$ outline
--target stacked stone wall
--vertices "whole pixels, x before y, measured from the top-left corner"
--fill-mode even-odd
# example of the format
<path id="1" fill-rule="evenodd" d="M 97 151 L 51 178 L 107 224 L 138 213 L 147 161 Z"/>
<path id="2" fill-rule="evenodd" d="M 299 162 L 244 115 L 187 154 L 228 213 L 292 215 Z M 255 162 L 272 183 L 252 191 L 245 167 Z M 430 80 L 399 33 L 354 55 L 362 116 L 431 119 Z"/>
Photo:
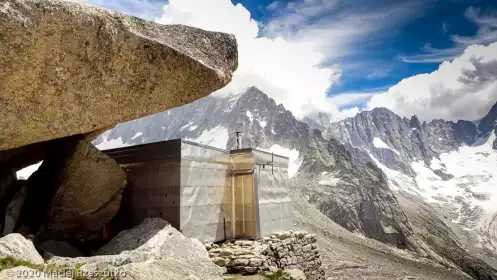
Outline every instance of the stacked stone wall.
<path id="1" fill-rule="evenodd" d="M 279 233 L 255 241 L 245 240 L 237 240 L 229 241 L 219 244 L 210 244 L 206 245 L 211 260 L 219 266 L 224 268 L 227 273 L 253 274 L 260 273 L 270 273 L 282 269 L 298 269 L 304 272 L 308 280 L 320 280 L 325 279 L 325 276 L 315 235 L 297 231 L 290 231 Z"/>

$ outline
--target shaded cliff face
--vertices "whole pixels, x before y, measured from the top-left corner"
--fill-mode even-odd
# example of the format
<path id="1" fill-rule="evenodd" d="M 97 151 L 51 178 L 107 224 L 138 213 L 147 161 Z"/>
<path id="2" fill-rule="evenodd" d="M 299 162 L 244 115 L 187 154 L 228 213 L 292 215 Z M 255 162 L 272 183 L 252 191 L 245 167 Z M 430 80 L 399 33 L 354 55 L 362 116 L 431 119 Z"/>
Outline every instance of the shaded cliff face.
<path id="1" fill-rule="evenodd" d="M 295 119 L 290 112 L 256 88 L 249 88 L 245 93 L 221 98 L 210 96 L 188 105 L 137 120 L 121 124 L 99 137 L 95 143 L 103 149 L 117 143 L 129 145 L 146 143 L 176 138 L 183 138 L 221 148 L 233 148 L 235 144 L 235 131 L 243 131 L 243 146 L 264 149 L 290 157 L 289 175 L 299 183 L 293 184 L 295 192 L 304 192 L 310 202 L 331 219 L 349 230 L 400 248 L 411 249 L 426 256 L 422 243 L 415 239 L 408 221 L 399 206 L 381 170 L 374 166 L 367 154 L 359 150 L 352 153 L 336 140 L 325 140 L 319 130 L 313 130 L 306 124 Z M 321 124 L 326 124 L 326 118 L 323 117 Z"/>
<path id="2" fill-rule="evenodd" d="M 357 158 L 335 139 L 326 140 L 315 130 L 315 135 L 310 143 L 298 176 L 292 180 L 291 185 L 298 189 L 306 196 L 307 200 L 333 221 L 352 232 L 359 233 L 382 242 L 399 248 L 411 250 L 425 256 L 429 256 L 433 254 L 426 245 L 415 237 L 410 224 L 389 186 L 386 178 L 382 171 L 371 162 L 364 162 Z"/>

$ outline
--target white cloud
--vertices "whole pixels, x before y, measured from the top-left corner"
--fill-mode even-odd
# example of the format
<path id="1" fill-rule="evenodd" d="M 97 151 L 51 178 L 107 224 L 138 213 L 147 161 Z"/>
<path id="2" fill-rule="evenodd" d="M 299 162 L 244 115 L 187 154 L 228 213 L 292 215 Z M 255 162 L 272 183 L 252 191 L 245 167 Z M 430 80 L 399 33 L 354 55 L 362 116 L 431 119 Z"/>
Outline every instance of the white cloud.
<path id="1" fill-rule="evenodd" d="M 318 66 L 324 59 L 323 54 L 315 49 L 316 42 L 309 40 L 288 40 L 278 36 L 270 38 L 258 36 L 260 31 L 259 24 L 251 18 L 250 12 L 240 4 L 235 5 L 228 0 L 192 0 L 188 1 L 180 0 L 171 0 L 164 7 L 164 13 L 157 22 L 168 24 L 175 23 L 193 26 L 208 30 L 225 32 L 234 34 L 237 38 L 239 49 L 239 67 L 234 76 L 232 82 L 221 92 L 239 92 L 250 86 L 256 86 L 292 111 L 297 117 L 301 117 L 309 110 L 331 111 L 334 105 L 329 102 L 326 97 L 327 89 L 341 76 L 341 69 L 337 66 L 322 68 Z"/>
<path id="2" fill-rule="evenodd" d="M 358 41 L 367 40 L 367 34 L 378 32 L 384 28 L 390 27 L 408 19 L 419 10 L 418 1 L 400 5 L 396 4 L 369 12 L 357 12 L 356 8 L 348 6 L 344 11 L 344 5 L 350 5 L 347 1 L 331 0 L 298 0 L 287 3 L 276 1 L 267 6 L 268 10 L 274 15 L 268 23 L 259 23 L 253 20 L 249 11 L 240 4 L 235 5 L 229 0 L 171 0 L 164 7 L 164 13 L 157 22 L 166 24 L 179 23 L 197 27 L 208 30 L 225 32 L 234 34 L 238 40 L 239 50 L 239 67 L 234 76 L 232 81 L 227 87 L 216 94 L 224 94 L 228 92 L 240 92 L 250 86 L 256 86 L 293 112 L 299 118 L 317 110 L 330 113 L 334 121 L 358 112 L 359 108 L 352 108 L 342 112 L 336 98 L 327 98 L 327 90 L 338 82 L 342 74 L 342 68 L 335 59 L 354 53 Z M 387 74 L 384 69 L 370 74 L 371 79 L 379 78 Z"/>
<path id="3" fill-rule="evenodd" d="M 401 116 L 409 117 L 416 114 L 422 120 L 442 119 L 449 120 L 474 120 L 482 118 L 497 100 L 497 42 L 485 46 L 481 45 L 470 46 L 458 57 L 453 60 L 441 63 L 438 69 L 431 73 L 421 74 L 404 79 L 397 84 L 389 88 L 387 92 L 373 96 L 367 106 L 370 110 L 375 107 L 385 107 L 390 109 Z"/>
<path id="4" fill-rule="evenodd" d="M 390 74 L 391 70 L 392 69 L 386 68 L 378 68 L 380 69 L 375 69 L 365 77 L 369 80 L 375 80 L 387 77 Z"/>
<path id="5" fill-rule="evenodd" d="M 379 92 L 356 92 L 358 93 L 349 92 L 329 97 L 330 102 L 331 102 L 339 107 L 352 105 L 366 102 L 373 96 L 382 92 L 377 91 Z"/>
<path id="6" fill-rule="evenodd" d="M 362 53 L 369 53 L 371 46 L 383 44 L 383 39 L 391 36 L 395 36 L 399 26 L 424 12 L 427 1 L 419 0 L 401 1 L 385 1 L 381 4 L 372 1 L 342 0 L 296 0 L 289 2 L 284 8 L 279 4 L 279 12 L 270 21 L 264 29 L 265 34 L 272 36 L 281 36 L 301 40 L 311 40 L 316 41 L 317 48 L 326 56 L 326 62 L 335 61 L 341 58 Z"/>

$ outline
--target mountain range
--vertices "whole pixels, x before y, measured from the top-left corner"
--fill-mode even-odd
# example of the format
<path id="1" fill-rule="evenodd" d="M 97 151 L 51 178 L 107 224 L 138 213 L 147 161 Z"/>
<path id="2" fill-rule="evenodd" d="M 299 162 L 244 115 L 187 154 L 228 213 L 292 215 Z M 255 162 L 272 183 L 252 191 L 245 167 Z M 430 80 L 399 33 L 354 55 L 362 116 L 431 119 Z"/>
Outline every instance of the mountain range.
<path id="1" fill-rule="evenodd" d="M 100 149 L 155 142 L 170 139 L 180 138 L 225 149 L 235 148 L 237 130 L 243 133 L 242 146 L 266 150 L 289 157 L 290 161 L 289 173 L 296 214 L 296 222 L 320 232 L 327 243 L 323 246 L 338 248 L 350 240 L 361 243 L 362 248 L 370 247 L 416 264 L 414 270 L 419 266 L 417 258 L 426 259 L 430 264 L 430 272 L 443 268 L 443 273 L 436 273 L 438 278 L 423 277 L 419 279 L 455 279 L 444 274 L 456 273 L 476 279 L 497 279 L 496 239 L 497 235 L 497 153 L 497 104 L 477 122 L 435 120 L 423 123 L 416 117 L 402 118 L 386 108 L 377 108 L 337 122 L 331 122 L 326 113 L 316 113 L 298 121 L 289 111 L 255 87 L 251 87 L 242 93 L 224 96 L 209 96 L 187 105 L 121 124 L 99 136 L 94 142 Z M 378 271 L 386 271 L 384 276 L 397 274 L 393 268 L 397 259 L 382 262 L 363 261 L 368 265 L 358 264 L 337 269 L 330 267 L 327 274 L 349 276 L 380 275 Z M 357 260 L 347 251 L 339 257 L 330 250 L 330 262 L 341 262 L 349 256 L 348 264 Z M 340 226 L 348 232 L 338 234 Z"/>

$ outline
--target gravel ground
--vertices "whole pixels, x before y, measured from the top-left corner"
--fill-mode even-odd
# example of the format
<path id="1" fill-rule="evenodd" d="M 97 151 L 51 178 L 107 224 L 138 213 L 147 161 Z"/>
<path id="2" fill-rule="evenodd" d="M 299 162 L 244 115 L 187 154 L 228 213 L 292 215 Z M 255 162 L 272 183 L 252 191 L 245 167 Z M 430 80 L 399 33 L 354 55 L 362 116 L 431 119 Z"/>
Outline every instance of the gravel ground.
<path id="1" fill-rule="evenodd" d="M 401 280 L 420 279 L 433 280 L 437 279 L 446 280 L 473 279 L 458 270 L 446 267 L 427 259 L 421 259 L 407 251 L 391 247 L 375 240 L 368 239 L 360 235 L 349 232 L 326 217 L 313 206 L 303 200 L 301 196 L 295 195 L 293 199 L 295 219 L 294 221 L 295 227 L 317 234 L 323 263 L 328 280 L 335 279 L 392 279 Z"/>

